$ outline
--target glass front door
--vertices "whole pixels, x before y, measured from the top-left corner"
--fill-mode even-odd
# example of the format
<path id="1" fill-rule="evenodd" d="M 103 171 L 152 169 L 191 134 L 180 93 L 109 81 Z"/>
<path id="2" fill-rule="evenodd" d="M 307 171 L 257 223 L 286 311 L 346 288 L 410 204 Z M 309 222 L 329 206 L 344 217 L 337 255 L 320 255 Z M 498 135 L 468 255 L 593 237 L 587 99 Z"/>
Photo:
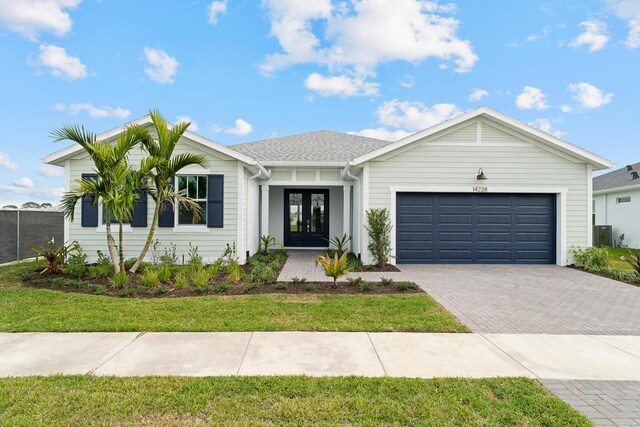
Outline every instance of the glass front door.
<path id="1" fill-rule="evenodd" d="M 329 190 L 309 190 L 287 189 L 284 194 L 285 198 L 285 214 L 284 245 L 288 247 L 328 247 L 327 239 L 329 235 L 329 212 L 328 208 L 329 200 Z"/>

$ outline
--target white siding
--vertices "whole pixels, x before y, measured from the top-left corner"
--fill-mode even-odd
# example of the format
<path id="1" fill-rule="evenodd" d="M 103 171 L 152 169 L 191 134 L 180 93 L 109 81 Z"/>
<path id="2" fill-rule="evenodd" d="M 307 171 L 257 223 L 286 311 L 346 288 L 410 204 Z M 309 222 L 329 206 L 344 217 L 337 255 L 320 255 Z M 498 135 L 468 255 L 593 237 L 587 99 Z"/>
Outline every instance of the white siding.
<path id="1" fill-rule="evenodd" d="M 417 141 L 406 148 L 369 162 L 369 208 L 391 208 L 389 186 L 451 186 L 471 188 L 480 184 L 475 179 L 478 169 L 482 168 L 489 179 L 484 184 L 491 192 L 491 187 L 567 187 L 566 218 L 566 248 L 576 245 L 586 246 L 589 226 L 587 219 L 587 203 L 591 203 L 588 196 L 587 182 L 590 178 L 587 165 L 555 154 L 530 142 L 483 123 L 479 130 L 476 121 L 469 125 L 464 124 L 440 138 L 434 136 L 428 141 Z M 476 141 L 481 134 L 481 142 Z"/>
<path id="2" fill-rule="evenodd" d="M 632 189 L 630 190 L 618 189 L 606 194 L 599 194 L 594 196 L 595 206 L 596 225 L 611 225 L 614 241 L 621 234 L 625 235 L 624 243 L 630 247 L 640 248 L 640 223 L 637 218 L 640 210 L 640 189 Z M 631 197 L 631 201 L 627 203 L 617 203 L 618 197 Z"/>
<path id="3" fill-rule="evenodd" d="M 159 255 L 164 253 L 163 247 L 168 247 L 172 241 L 177 247 L 177 253 L 180 257 L 187 256 L 190 241 L 198 247 L 200 255 L 210 261 L 220 256 L 226 244 L 236 242 L 238 237 L 237 229 L 238 223 L 238 187 L 238 161 L 208 149 L 198 147 L 183 140 L 176 147 L 175 154 L 190 152 L 205 154 L 210 162 L 208 170 L 197 168 L 189 169 L 204 174 L 224 174 L 224 228 L 215 228 L 197 227 L 198 231 L 184 232 L 184 227 L 179 229 L 157 227 L 154 236 L 160 243 Z M 75 218 L 69 225 L 69 239 L 78 241 L 91 260 L 95 260 L 98 249 L 107 253 L 105 232 L 102 227 L 81 227 L 81 210 L 79 202 L 75 212 Z M 131 228 L 124 236 L 125 254 L 126 258 L 138 256 L 147 238 L 149 227 L 145 228 Z M 93 173 L 93 162 L 86 156 L 69 160 L 71 185 L 76 179 L 80 179 L 82 173 Z M 142 149 L 134 149 L 130 157 L 130 163 L 134 165 L 138 164 L 143 155 Z M 153 201 L 149 196 L 147 214 L 150 227 L 155 206 Z M 150 249 L 147 256 L 147 260 L 151 259 L 152 254 Z M 244 254 L 238 253 L 242 260 Z M 114 225 L 114 233 L 118 230 Z"/>

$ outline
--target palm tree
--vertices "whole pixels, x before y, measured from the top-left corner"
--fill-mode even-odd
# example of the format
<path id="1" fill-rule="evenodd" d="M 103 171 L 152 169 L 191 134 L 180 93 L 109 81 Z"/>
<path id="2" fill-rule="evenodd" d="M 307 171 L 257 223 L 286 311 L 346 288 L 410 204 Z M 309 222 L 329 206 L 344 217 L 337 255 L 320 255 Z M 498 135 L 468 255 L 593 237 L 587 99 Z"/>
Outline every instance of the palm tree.
<path id="1" fill-rule="evenodd" d="M 139 125 L 130 126 L 118 135 L 114 144 L 107 141 L 98 141 L 95 134 L 87 130 L 82 126 L 72 126 L 66 125 L 51 134 L 55 142 L 70 140 L 80 145 L 86 150 L 94 164 L 98 178 L 94 180 L 85 178 L 76 180 L 76 186 L 63 195 L 61 203 L 63 214 L 72 221 L 74 217 L 75 207 L 78 201 L 87 196 L 91 197 L 94 204 L 101 203 L 105 209 L 105 224 L 108 250 L 116 273 L 122 271 L 124 267 L 122 232 L 123 223 L 131 218 L 136 197 L 135 190 L 141 186 L 142 178 L 145 172 L 132 170 L 128 165 L 127 158 L 129 151 L 138 144 L 149 138 L 148 131 Z M 119 246 L 117 255 L 111 228 L 111 221 L 112 215 L 119 224 Z"/>
<path id="2" fill-rule="evenodd" d="M 174 176 L 182 169 L 188 166 L 197 165 L 207 168 L 207 161 L 204 155 L 189 153 L 172 155 L 178 142 L 191 123 L 183 122 L 173 125 L 169 125 L 158 110 L 152 110 L 150 113 L 156 136 L 144 139 L 142 143 L 149 156 L 141 161 L 140 171 L 147 176 L 147 192 L 155 202 L 155 208 L 149 234 L 141 252 L 130 271 L 135 272 L 145 257 L 152 243 L 160 212 L 167 208 L 167 204 L 172 205 L 175 209 L 181 206 L 193 211 L 196 221 L 201 213 L 201 208 L 196 202 L 189 198 L 182 192 L 177 192 L 173 185 Z"/>

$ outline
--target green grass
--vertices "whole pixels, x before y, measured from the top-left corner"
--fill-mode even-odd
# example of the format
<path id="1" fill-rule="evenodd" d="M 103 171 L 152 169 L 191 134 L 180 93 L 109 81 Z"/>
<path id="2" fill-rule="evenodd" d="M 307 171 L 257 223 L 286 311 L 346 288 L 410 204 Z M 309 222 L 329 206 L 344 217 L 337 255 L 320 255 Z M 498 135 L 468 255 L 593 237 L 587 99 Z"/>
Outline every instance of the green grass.
<path id="1" fill-rule="evenodd" d="M 629 255 L 629 248 L 614 248 L 606 247 L 609 255 L 609 264 L 611 268 L 622 271 L 634 271 L 632 267 L 626 262 L 620 259 L 620 257 Z"/>
<path id="2" fill-rule="evenodd" d="M 31 331 L 260 331 L 373 331 L 458 332 L 468 332 L 467 328 L 426 294 L 390 295 L 315 295 L 271 294 L 235 296 L 212 296 L 177 298 L 135 299 L 110 297 L 24 287 L 18 278 L 19 271 L 33 268 L 33 263 L 0 267 L 0 331 L 24 332 Z"/>
<path id="3" fill-rule="evenodd" d="M 522 378 L 477 379 L 434 379 L 428 380 L 388 378 L 336 377 L 332 378 L 286 377 L 219 377 L 197 378 L 173 377 L 140 377 L 128 378 L 81 376 L 50 376 L 0 379 L 0 425 L 15 426 L 40 426 L 101 425 L 142 425 L 147 426 L 200 425 L 419 425 L 446 426 L 480 425 L 505 426 L 591 426 L 586 418 L 563 402 L 549 394 L 533 380 Z"/>

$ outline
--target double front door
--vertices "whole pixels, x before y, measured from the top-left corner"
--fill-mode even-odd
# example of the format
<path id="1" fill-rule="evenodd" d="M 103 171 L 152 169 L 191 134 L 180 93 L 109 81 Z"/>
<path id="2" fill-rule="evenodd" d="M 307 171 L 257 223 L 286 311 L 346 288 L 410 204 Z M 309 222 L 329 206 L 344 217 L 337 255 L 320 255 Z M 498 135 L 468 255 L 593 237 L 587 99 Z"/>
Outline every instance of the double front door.
<path id="1" fill-rule="evenodd" d="M 284 245 L 288 247 L 328 247 L 327 241 L 329 234 L 329 190 L 286 189 L 284 193 L 285 203 Z"/>

